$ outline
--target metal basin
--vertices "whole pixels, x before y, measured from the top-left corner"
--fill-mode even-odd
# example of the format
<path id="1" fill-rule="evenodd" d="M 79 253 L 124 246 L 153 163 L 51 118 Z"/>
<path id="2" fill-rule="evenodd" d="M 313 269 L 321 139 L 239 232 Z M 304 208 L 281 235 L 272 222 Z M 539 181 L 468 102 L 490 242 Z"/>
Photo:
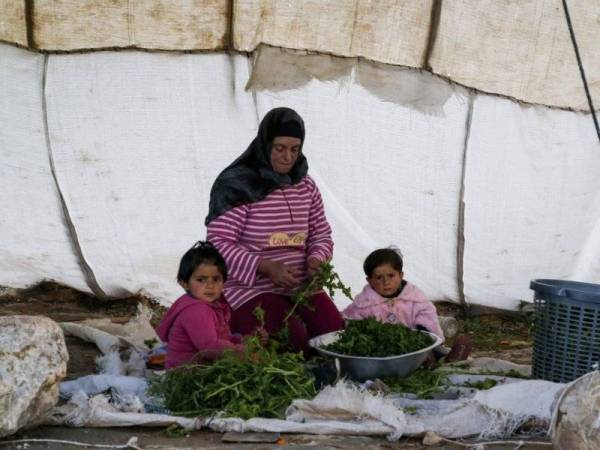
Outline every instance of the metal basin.
<path id="1" fill-rule="evenodd" d="M 435 341 L 431 345 L 418 351 L 397 356 L 381 357 L 364 357 L 344 355 L 323 349 L 322 347 L 337 341 L 340 337 L 341 331 L 336 331 L 312 338 L 309 342 L 309 345 L 314 348 L 323 356 L 335 358 L 339 361 L 340 370 L 341 374 L 354 380 L 361 381 L 389 376 L 398 377 L 406 377 L 420 367 L 428 356 L 428 352 L 442 343 L 442 339 L 434 334 L 423 331 L 419 331 L 431 337 Z"/>

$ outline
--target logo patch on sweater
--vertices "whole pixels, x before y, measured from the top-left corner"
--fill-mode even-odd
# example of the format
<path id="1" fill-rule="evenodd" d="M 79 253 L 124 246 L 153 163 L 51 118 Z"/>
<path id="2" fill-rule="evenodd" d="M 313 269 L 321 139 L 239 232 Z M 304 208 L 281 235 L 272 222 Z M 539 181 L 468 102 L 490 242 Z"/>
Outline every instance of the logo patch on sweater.
<path id="1" fill-rule="evenodd" d="M 274 232 L 269 238 L 268 242 L 270 247 L 296 246 L 303 246 L 305 242 L 306 238 L 306 233 L 300 232 L 296 234 L 291 236 L 284 232 Z"/>

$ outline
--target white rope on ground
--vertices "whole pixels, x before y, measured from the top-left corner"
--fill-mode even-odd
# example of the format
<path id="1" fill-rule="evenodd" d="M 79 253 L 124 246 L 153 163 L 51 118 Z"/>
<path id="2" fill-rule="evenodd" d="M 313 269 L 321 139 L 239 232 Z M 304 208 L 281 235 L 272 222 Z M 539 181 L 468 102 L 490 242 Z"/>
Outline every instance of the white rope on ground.
<path id="1" fill-rule="evenodd" d="M 137 445 L 138 440 L 135 436 L 130 438 L 126 444 L 122 445 L 97 444 L 91 443 L 85 443 L 81 442 L 64 440 L 48 439 L 25 439 L 5 441 L 0 441 L 0 445 L 10 444 L 27 443 L 56 443 L 72 445 L 76 445 L 84 447 L 106 448 L 117 449 L 123 449 L 144 450 Z"/>

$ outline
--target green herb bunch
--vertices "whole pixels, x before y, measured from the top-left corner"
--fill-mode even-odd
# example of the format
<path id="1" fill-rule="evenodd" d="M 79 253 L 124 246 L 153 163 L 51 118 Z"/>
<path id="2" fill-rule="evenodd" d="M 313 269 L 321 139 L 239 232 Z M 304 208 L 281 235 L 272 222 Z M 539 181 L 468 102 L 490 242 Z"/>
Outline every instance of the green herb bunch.
<path id="1" fill-rule="evenodd" d="M 369 318 L 350 322 L 337 341 L 324 347 L 327 350 L 341 354 L 354 356 L 375 357 L 384 357 L 400 355 L 420 350 L 432 344 L 433 340 L 427 335 L 421 332 L 413 330 L 399 324 L 382 323 L 371 317 Z"/>
<path id="2" fill-rule="evenodd" d="M 232 352 L 225 352 L 221 358 L 210 364 L 188 365 L 167 371 L 165 375 L 151 380 L 148 393 L 152 396 L 164 399 L 164 406 L 176 415 L 191 417 L 208 416 L 220 413 L 225 417 L 239 417 L 245 419 L 254 417 L 283 418 L 285 409 L 293 399 L 314 397 L 316 393 L 314 381 L 305 368 L 300 354 L 278 354 L 273 350 L 262 347 L 257 337 L 246 340 L 246 355 L 242 358 Z"/>
<path id="3" fill-rule="evenodd" d="M 307 283 L 303 286 L 293 295 L 292 300 L 293 306 L 285 318 L 284 322 L 293 315 L 297 308 L 301 306 L 312 308 L 308 301 L 312 295 L 320 289 L 327 289 L 330 296 L 334 295 L 335 291 L 339 290 L 347 297 L 352 300 L 351 290 L 341 280 L 330 261 L 326 261 L 321 263 L 317 272 L 311 277 Z"/>

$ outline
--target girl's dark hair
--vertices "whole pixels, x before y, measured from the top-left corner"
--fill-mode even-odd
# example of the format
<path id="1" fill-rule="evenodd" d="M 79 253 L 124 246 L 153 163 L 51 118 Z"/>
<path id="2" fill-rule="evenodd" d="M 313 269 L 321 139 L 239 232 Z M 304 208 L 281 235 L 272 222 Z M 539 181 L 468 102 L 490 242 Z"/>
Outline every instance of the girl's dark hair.
<path id="1" fill-rule="evenodd" d="M 386 264 L 388 264 L 399 272 L 402 272 L 403 266 L 403 261 L 402 256 L 399 250 L 394 248 L 381 248 L 383 249 L 378 249 L 369 254 L 365 260 L 363 266 L 363 270 L 370 279 L 376 267 Z"/>
<path id="2" fill-rule="evenodd" d="M 223 277 L 223 281 L 227 281 L 227 267 L 224 259 L 217 249 L 208 241 L 197 241 L 183 256 L 180 262 L 177 278 L 178 281 L 188 283 L 193 273 L 199 265 L 203 263 L 215 265 Z"/>

